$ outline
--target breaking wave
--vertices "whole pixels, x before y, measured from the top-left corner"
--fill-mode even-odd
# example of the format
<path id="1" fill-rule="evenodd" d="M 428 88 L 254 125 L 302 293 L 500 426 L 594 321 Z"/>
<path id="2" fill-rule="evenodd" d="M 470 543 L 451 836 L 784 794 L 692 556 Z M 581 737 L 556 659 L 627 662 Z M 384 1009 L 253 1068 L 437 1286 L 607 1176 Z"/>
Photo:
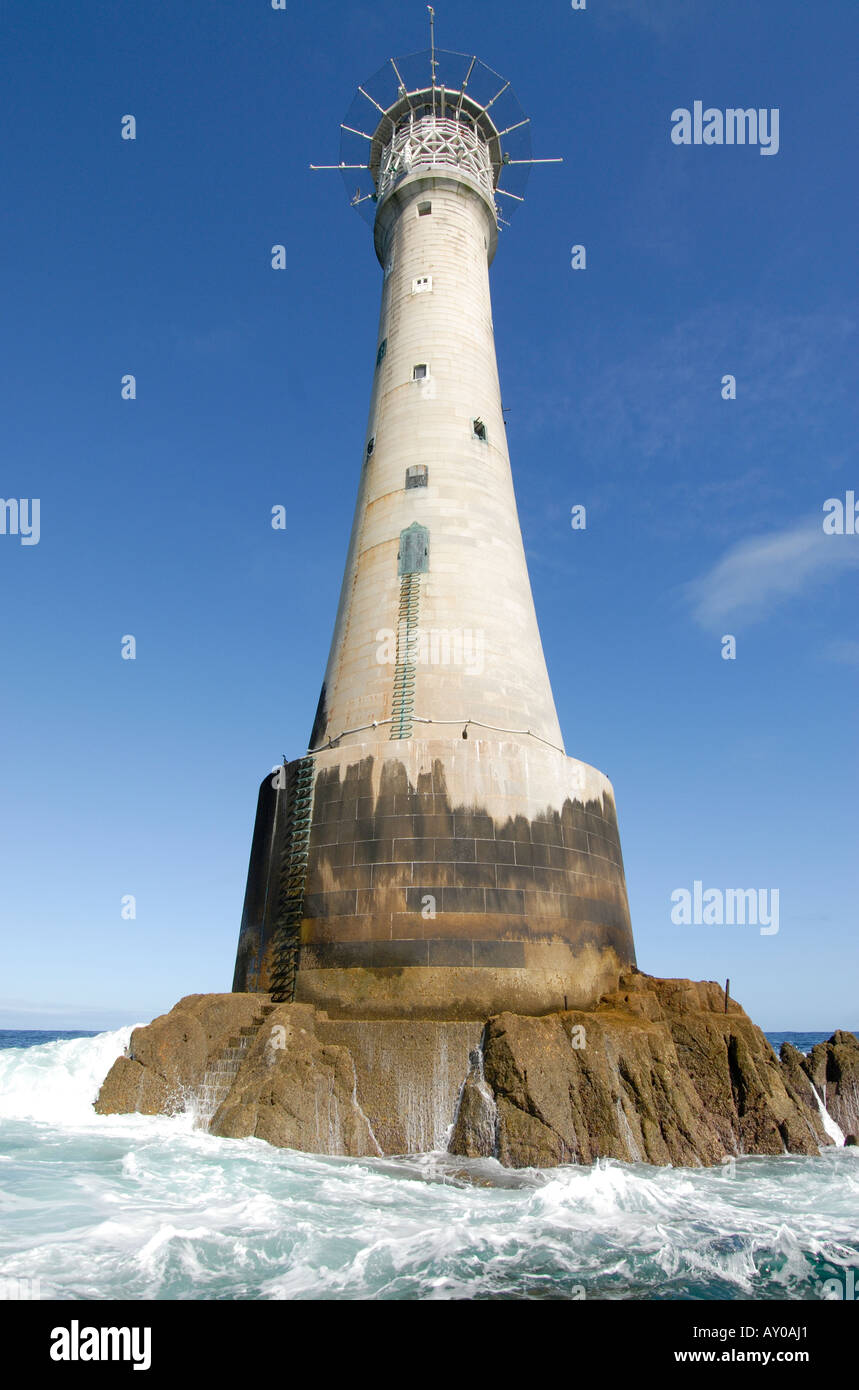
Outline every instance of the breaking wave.
<path id="1" fill-rule="evenodd" d="M 859 1267 L 859 1149 L 827 1149 L 820 1157 L 742 1158 L 719 1169 L 675 1169 L 603 1160 L 591 1167 L 510 1171 L 491 1160 L 462 1161 L 440 1153 L 352 1161 L 275 1149 L 258 1140 L 222 1140 L 193 1129 L 193 1117 L 96 1116 L 91 1104 L 110 1065 L 128 1043 L 130 1027 L 115 1032 L 0 1052 L 0 1279 L 38 1279 L 41 1298 L 80 1299 L 153 1298 L 324 1299 L 819 1298 L 825 1281 Z"/>
<path id="2" fill-rule="evenodd" d="M 25 1118 L 57 1124 L 88 1120 L 92 1115 L 92 1104 L 112 1063 L 127 1047 L 133 1027 L 126 1027 L 115 1031 L 86 1037 L 54 1041 L 24 1048 L 7 1048 L 0 1051 L 0 1118 Z"/>

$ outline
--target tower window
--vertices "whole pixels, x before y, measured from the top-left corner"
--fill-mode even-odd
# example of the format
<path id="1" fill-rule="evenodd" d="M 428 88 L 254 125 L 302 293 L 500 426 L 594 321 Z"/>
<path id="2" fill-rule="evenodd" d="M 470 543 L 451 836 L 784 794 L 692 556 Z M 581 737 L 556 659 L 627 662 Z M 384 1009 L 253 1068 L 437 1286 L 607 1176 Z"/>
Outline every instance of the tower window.
<path id="1" fill-rule="evenodd" d="M 413 380 L 421 380 L 427 378 L 428 374 L 428 369 L 427 364 L 418 364 L 413 367 Z"/>
<path id="2" fill-rule="evenodd" d="M 407 467 L 405 475 L 405 488 L 410 489 L 420 487 L 426 487 L 428 482 L 428 469 L 427 465 L 414 465 Z"/>
<path id="3" fill-rule="evenodd" d="M 376 364 L 378 367 L 385 357 L 387 349 L 387 338 L 380 343 L 377 353 Z"/>
<path id="4" fill-rule="evenodd" d="M 366 448 L 366 455 L 368 459 L 373 453 L 375 448 L 375 435 L 368 440 Z"/>
<path id="5" fill-rule="evenodd" d="M 428 201 L 418 203 L 418 216 L 421 217 L 430 215 L 432 210 L 432 203 Z"/>
<path id="6" fill-rule="evenodd" d="M 483 442 L 487 442 L 487 434 L 486 425 L 479 416 L 472 421 L 473 432 L 473 436 Z"/>
<path id="7" fill-rule="evenodd" d="M 431 274 L 417 278 L 412 281 L 412 293 L 432 292 L 433 283 Z"/>

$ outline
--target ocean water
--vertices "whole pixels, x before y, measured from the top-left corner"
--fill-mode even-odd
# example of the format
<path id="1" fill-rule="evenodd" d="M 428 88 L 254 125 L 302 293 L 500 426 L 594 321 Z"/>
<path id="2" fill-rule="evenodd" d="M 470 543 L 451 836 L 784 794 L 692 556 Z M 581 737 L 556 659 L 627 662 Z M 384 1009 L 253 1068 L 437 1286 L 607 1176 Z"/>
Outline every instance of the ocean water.
<path id="1" fill-rule="evenodd" d="M 790 1043 L 801 1052 L 807 1055 L 817 1043 L 827 1040 L 835 1030 L 831 1029 L 827 1032 L 767 1032 L 766 1036 L 777 1055 L 780 1050 L 781 1044 L 786 1041 Z"/>
<path id="2" fill-rule="evenodd" d="M 193 1117 L 95 1116 L 91 1107 L 100 1083 L 133 1030 L 97 1034 L 0 1034 L 0 1295 L 68 1299 L 733 1299 L 820 1299 L 859 1286 L 859 1148 L 828 1149 L 818 1157 L 742 1158 L 717 1169 L 673 1169 L 603 1160 L 591 1167 L 509 1171 L 490 1160 L 462 1161 L 439 1153 L 373 1160 L 324 1158 L 271 1148 L 260 1140 L 222 1140 L 195 1129 Z M 770 1035 L 771 1041 L 806 1039 L 806 1047 L 827 1035 Z"/>

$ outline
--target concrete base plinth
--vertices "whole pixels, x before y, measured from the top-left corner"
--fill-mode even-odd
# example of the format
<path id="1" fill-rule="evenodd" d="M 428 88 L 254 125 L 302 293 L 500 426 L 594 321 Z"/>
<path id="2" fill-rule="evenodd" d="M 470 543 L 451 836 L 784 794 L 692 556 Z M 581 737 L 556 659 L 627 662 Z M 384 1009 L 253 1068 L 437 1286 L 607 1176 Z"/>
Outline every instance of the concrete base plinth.
<path id="1" fill-rule="evenodd" d="M 371 1124 L 373 1134 L 382 1154 L 399 1154 L 446 1150 L 457 1109 L 458 1097 L 469 1068 L 469 1055 L 478 1049 L 484 1029 L 484 1021 L 465 1022 L 392 1019 L 388 1021 L 352 1020 L 325 1021 L 317 1020 L 316 1033 L 324 1042 L 347 1048 L 355 1064 L 356 1101 Z"/>
<path id="2" fill-rule="evenodd" d="M 576 954 L 566 947 L 525 946 L 525 969 L 494 969 L 490 967 L 420 967 L 398 968 L 302 969 L 298 975 L 296 999 L 325 1009 L 332 1018 L 377 1019 L 401 1019 L 405 1016 L 426 1019 L 482 1019 L 501 1008 L 532 1016 L 567 1008 L 589 1008 L 601 995 L 615 988 L 624 967 L 614 952 L 585 948 Z M 541 968 L 542 959 L 565 955 L 565 968 Z"/>

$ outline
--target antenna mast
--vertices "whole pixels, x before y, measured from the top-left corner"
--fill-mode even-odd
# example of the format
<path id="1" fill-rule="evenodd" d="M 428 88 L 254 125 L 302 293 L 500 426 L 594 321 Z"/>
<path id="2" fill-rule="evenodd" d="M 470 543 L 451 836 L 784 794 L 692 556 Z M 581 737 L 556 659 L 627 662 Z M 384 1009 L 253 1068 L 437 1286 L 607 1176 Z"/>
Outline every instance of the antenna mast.
<path id="1" fill-rule="evenodd" d="M 431 56 L 431 79 L 432 97 L 433 115 L 435 115 L 436 71 L 437 67 L 437 61 L 435 57 L 434 28 L 434 22 L 435 12 L 433 6 L 429 5 L 427 7 L 429 12 L 430 20 Z"/>

